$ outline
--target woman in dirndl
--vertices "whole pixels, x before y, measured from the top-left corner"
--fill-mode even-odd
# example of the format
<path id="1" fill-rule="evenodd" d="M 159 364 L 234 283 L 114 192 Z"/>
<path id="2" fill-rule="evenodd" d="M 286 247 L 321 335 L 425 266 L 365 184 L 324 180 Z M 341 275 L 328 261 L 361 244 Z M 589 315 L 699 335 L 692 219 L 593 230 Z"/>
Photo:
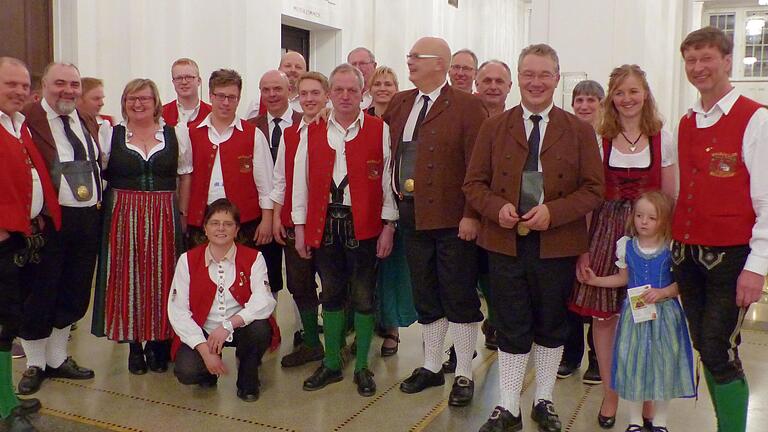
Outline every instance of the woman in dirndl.
<path id="1" fill-rule="evenodd" d="M 618 317 L 627 288 L 602 288 L 583 283 L 587 278 L 586 269 L 591 268 L 597 276 L 609 276 L 619 272 L 615 263 L 616 243 L 626 232 L 626 222 L 631 213 L 633 200 L 646 191 L 660 190 L 672 197 L 675 189 L 674 142 L 671 134 L 662 130 L 663 122 L 658 112 L 644 72 L 639 65 L 625 65 L 614 69 L 610 75 L 608 94 L 603 103 L 602 117 L 598 131 L 602 138 L 602 154 L 605 177 L 605 199 L 602 205 L 593 212 L 590 224 L 590 251 L 580 256 L 577 265 L 577 281 L 570 300 L 569 308 L 576 313 L 593 319 L 593 340 L 597 354 L 604 395 L 598 417 L 598 424 L 604 428 L 614 427 L 619 397 L 611 387 L 612 354 Z"/>
<path id="2" fill-rule="evenodd" d="M 176 262 L 182 251 L 182 231 L 179 208 L 185 208 L 189 195 L 189 175 L 192 170 L 192 156 L 187 134 L 177 134 L 173 127 L 161 124 L 161 102 L 156 84 L 148 79 L 134 79 L 127 84 L 123 92 L 121 106 L 124 122 L 112 128 L 109 140 L 103 141 L 105 175 L 108 185 L 105 201 L 102 244 L 98 268 L 92 333 L 130 345 L 128 368 L 132 374 L 167 371 L 172 333 L 167 314 L 167 302 Z"/>

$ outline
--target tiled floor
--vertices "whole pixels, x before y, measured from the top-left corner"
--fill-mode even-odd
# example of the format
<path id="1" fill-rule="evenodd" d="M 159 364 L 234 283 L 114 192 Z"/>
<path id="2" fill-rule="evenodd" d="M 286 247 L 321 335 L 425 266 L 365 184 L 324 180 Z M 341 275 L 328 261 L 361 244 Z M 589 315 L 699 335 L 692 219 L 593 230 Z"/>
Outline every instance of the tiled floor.
<path id="1" fill-rule="evenodd" d="M 33 420 L 41 431 L 71 432 L 118 431 L 202 431 L 206 432 L 235 431 L 476 431 L 492 410 L 498 398 L 496 354 L 478 345 L 479 356 L 474 362 L 476 386 L 475 400 L 470 407 L 457 409 L 446 406 L 451 378 L 444 388 L 434 388 L 413 396 L 400 393 L 398 385 L 421 361 L 420 329 L 415 325 L 402 332 L 400 350 L 396 356 L 384 359 L 378 356 L 379 340 L 375 340 L 371 352 L 371 364 L 379 391 L 372 399 L 358 396 L 352 382 L 352 366 L 347 367 L 343 381 L 316 392 L 304 392 L 300 384 L 316 368 L 315 364 L 295 369 L 281 369 L 278 359 L 291 349 L 285 342 L 279 352 L 266 355 L 261 372 L 263 385 L 261 400 L 251 404 L 242 403 L 235 395 L 234 377 L 230 375 L 221 379 L 216 390 L 204 390 L 179 385 L 171 373 L 133 376 L 126 371 L 127 347 L 90 336 L 85 319 L 73 337 L 72 352 L 78 361 L 96 371 L 96 379 L 88 381 L 47 380 L 38 395 L 46 408 Z M 763 303 L 751 311 L 747 330 L 743 334 L 742 357 L 749 380 L 751 395 L 749 432 L 765 431 L 768 423 L 768 318 L 768 300 Z M 555 401 L 566 431 L 598 431 L 596 416 L 601 400 L 601 388 L 585 386 L 575 376 L 558 382 L 555 389 Z M 699 400 L 677 400 L 671 403 L 670 432 L 707 432 L 715 430 L 713 413 L 706 390 L 702 389 Z M 292 332 L 293 321 L 286 293 L 282 293 L 280 307 L 280 321 L 286 335 Z M 529 373 L 524 386 L 523 406 L 530 406 L 534 385 L 533 375 Z M 627 420 L 625 411 L 620 408 L 615 431 L 622 431 Z M 24 368 L 23 360 L 14 360 L 14 371 L 17 380 Z M 524 431 L 535 431 L 535 425 L 526 417 Z M 226 355 L 229 366 L 235 366 L 232 349 Z"/>

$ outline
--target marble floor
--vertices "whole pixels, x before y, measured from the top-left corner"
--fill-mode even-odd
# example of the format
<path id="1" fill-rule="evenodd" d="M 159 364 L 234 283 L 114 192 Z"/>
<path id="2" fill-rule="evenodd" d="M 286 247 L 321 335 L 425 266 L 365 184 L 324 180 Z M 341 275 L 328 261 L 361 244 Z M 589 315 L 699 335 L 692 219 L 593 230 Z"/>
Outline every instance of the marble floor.
<path id="1" fill-rule="evenodd" d="M 257 402 L 248 404 L 240 401 L 235 394 L 235 377 L 231 374 L 222 378 L 217 389 L 202 389 L 179 385 L 171 372 L 138 376 L 130 375 L 126 369 L 127 348 L 90 335 L 87 316 L 73 335 L 71 352 L 78 362 L 95 370 L 97 378 L 87 381 L 47 380 L 36 396 L 43 402 L 44 409 L 32 419 L 41 431 L 72 432 L 119 431 L 142 432 L 167 431 L 280 431 L 284 432 L 303 431 L 477 431 L 498 401 L 496 353 L 482 347 L 482 335 L 478 343 L 478 357 L 474 360 L 475 398 L 471 406 L 457 409 L 447 405 L 452 375 L 447 376 L 447 386 L 412 395 L 401 394 L 397 386 L 422 362 L 422 346 L 418 324 L 403 330 L 399 354 L 382 359 L 377 352 L 382 340 L 375 338 L 370 357 L 379 392 L 372 398 L 364 398 L 357 395 L 352 379 L 353 366 L 346 367 L 344 380 L 315 392 L 302 391 L 302 381 L 316 369 L 316 364 L 290 369 L 280 368 L 279 358 L 291 350 L 290 342 L 284 342 L 277 352 L 266 354 L 261 371 L 262 395 Z M 768 424 L 768 297 L 750 311 L 740 351 L 749 380 L 751 399 L 749 414 L 749 432 L 765 431 Z M 565 431 L 599 431 L 595 418 L 601 402 L 601 388 L 583 385 L 578 375 L 557 382 L 554 398 Z M 715 430 L 715 419 L 707 392 L 702 388 L 698 400 L 674 400 L 671 406 L 669 430 L 676 432 L 707 432 Z M 287 294 L 284 290 L 280 296 L 279 319 L 284 335 L 293 332 L 293 315 Z M 524 385 L 522 406 L 530 406 L 535 382 L 530 370 Z M 626 411 L 620 407 L 615 430 L 622 431 L 627 422 Z M 14 360 L 14 374 L 17 381 L 25 367 L 24 360 Z M 525 415 L 523 431 L 536 431 L 535 424 Z M 224 357 L 232 369 L 235 363 L 233 350 L 229 349 Z"/>

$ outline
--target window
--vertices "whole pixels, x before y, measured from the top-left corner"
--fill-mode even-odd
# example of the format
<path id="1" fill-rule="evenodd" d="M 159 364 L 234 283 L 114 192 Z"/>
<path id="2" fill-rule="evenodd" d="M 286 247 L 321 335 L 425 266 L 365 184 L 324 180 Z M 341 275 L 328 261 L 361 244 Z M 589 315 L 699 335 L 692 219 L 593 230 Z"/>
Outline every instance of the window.
<path id="1" fill-rule="evenodd" d="M 705 10 L 702 24 L 717 27 L 724 31 L 734 42 L 733 65 L 731 76 L 734 80 L 755 80 L 768 81 L 768 8 L 751 7 L 749 8 L 737 8 Z"/>
<path id="2" fill-rule="evenodd" d="M 766 25 L 768 14 L 759 12 L 748 12 L 746 21 L 745 50 L 743 62 L 744 66 L 744 77 L 768 77 L 768 38 Z"/>

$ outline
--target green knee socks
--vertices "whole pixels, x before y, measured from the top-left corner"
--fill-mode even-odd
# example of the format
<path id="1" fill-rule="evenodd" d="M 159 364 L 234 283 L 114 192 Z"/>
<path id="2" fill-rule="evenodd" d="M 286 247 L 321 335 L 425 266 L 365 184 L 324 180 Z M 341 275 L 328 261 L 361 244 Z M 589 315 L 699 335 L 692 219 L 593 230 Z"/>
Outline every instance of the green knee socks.
<path id="1" fill-rule="evenodd" d="M 304 344 L 312 349 L 320 346 L 318 319 L 318 315 L 316 309 L 315 310 L 303 311 L 300 312 L 301 321 L 304 329 Z"/>
<path id="2" fill-rule="evenodd" d="M 718 427 L 718 432 L 745 432 L 746 428 L 749 393 L 748 385 L 745 378 L 740 378 L 725 384 L 720 384 L 716 382 L 710 372 L 705 368 L 703 368 L 706 381 L 716 414 Z"/>
<path id="3" fill-rule="evenodd" d="M 11 414 L 12 410 L 18 406 L 19 402 L 15 394 L 12 376 L 12 359 L 10 351 L 0 351 L 0 418 L 5 419 Z"/>
<path id="4" fill-rule="evenodd" d="M 368 367 L 368 355 L 373 336 L 375 321 L 373 314 L 363 314 L 356 312 L 354 314 L 354 327 L 356 335 L 356 360 L 355 371 L 359 371 Z"/>
<path id="5" fill-rule="evenodd" d="M 335 311 L 328 311 L 324 310 L 322 313 L 323 317 L 325 342 L 325 357 L 323 362 L 326 367 L 333 370 L 340 370 L 342 369 L 340 351 L 342 344 L 342 336 L 344 329 L 344 317 L 345 315 L 343 310 Z"/>

